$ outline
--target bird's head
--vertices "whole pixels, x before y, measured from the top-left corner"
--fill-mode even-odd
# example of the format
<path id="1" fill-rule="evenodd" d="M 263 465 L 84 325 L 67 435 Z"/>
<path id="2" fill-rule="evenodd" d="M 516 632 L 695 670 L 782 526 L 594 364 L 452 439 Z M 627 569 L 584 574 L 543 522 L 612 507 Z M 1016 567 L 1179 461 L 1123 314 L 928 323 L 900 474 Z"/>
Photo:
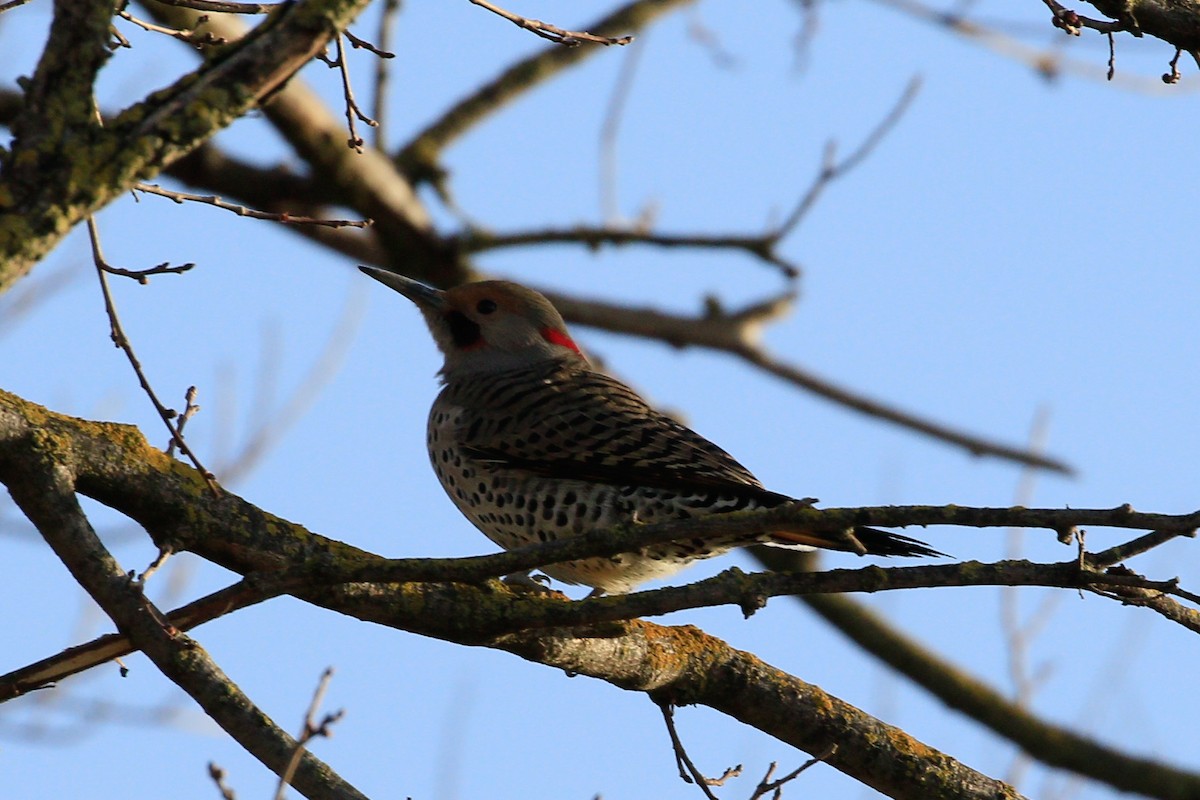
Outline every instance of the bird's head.
<path id="1" fill-rule="evenodd" d="M 418 306 L 445 360 L 441 373 L 448 379 L 465 374 L 509 371 L 553 360 L 586 360 L 570 335 L 560 314 L 546 298 L 538 292 L 509 281 L 487 281 L 465 284 L 442 291 L 386 270 L 362 266 L 363 272 L 405 296 Z"/>

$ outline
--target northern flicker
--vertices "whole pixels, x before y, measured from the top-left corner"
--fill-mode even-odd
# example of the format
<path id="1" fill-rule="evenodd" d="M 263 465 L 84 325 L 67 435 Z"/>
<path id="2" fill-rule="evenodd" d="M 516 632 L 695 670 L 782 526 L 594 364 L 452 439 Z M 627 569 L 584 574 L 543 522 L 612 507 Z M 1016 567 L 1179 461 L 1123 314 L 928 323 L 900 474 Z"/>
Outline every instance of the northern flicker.
<path id="1" fill-rule="evenodd" d="M 388 271 L 362 266 L 362 271 L 416 303 L 445 359 L 439 375 L 444 385 L 431 409 L 427 429 L 428 454 L 441 485 L 461 512 L 492 541 L 507 549 L 631 523 L 648 523 L 797 502 L 791 497 L 766 490 L 754 475 L 718 446 L 654 409 L 626 385 L 593 369 L 566 329 L 563 318 L 542 294 L 509 281 L 484 281 L 441 291 Z M 671 575 L 694 561 L 756 543 L 804 549 L 862 550 L 875 555 L 931 556 L 941 554 L 913 538 L 860 527 L 851 536 L 817 532 L 681 540 L 653 546 L 636 552 L 551 565 L 542 571 L 563 582 L 591 586 L 599 593 L 626 593 L 645 581 Z"/>

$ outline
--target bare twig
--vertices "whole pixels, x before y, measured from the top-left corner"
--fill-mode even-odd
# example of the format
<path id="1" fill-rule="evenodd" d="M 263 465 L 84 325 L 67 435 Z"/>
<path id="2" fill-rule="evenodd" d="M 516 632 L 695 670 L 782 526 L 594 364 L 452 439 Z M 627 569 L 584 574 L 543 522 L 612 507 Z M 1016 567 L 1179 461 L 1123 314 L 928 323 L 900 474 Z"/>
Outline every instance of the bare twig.
<path id="1" fill-rule="evenodd" d="M 222 800 L 236 800 L 236 793 L 225 782 L 226 774 L 222 768 L 214 762 L 209 762 L 208 767 L 209 776 L 216 786 L 221 796 Z"/>
<path id="2" fill-rule="evenodd" d="M 176 428 L 181 436 L 187 422 L 200 410 L 200 406 L 194 402 L 198 393 L 197 387 L 191 386 L 185 391 L 185 411 L 177 417 Z M 168 455 L 173 456 L 176 442 L 172 439 L 166 451 Z"/>
<path id="3" fill-rule="evenodd" d="M 799 224 L 815 204 L 817 200 L 828 185 L 852 170 L 865 160 L 901 119 L 910 106 L 921 86 L 920 76 L 912 77 L 892 108 L 850 155 L 839 161 L 835 157 L 834 143 L 827 144 L 823 166 L 806 193 L 791 213 L 773 233 L 775 240 L 783 239 Z"/>
<path id="4" fill-rule="evenodd" d="M 150 577 L 160 569 L 175 552 L 168 544 L 160 548 L 158 553 L 155 558 L 147 567 L 136 579 L 138 583 L 144 586 Z"/>
<path id="5" fill-rule="evenodd" d="M 773 800 L 780 800 L 782 793 L 782 787 L 816 764 L 822 762 L 836 754 L 838 748 L 836 744 L 831 744 L 825 751 L 811 758 L 790 773 L 775 781 L 770 780 L 776 767 L 776 763 L 772 762 L 763 778 L 759 783 L 749 800 L 758 800 L 769 793 L 773 793 Z"/>
<path id="6" fill-rule="evenodd" d="M 1196 633 L 1200 633 L 1200 610 L 1189 608 L 1172 599 L 1164 591 L 1133 586 L 1119 586 L 1105 587 L 1097 586 L 1088 588 L 1096 594 L 1119 600 L 1125 604 L 1148 608 Z M 1114 567 L 1107 571 L 1115 575 L 1142 577 L 1125 567 Z M 1188 592 L 1177 592 L 1190 602 L 1195 603 L 1200 599 L 1195 594 Z"/>
<path id="7" fill-rule="evenodd" d="M 570 229 L 553 229 L 502 234 L 472 229 L 461 235 L 457 242 L 464 251 L 471 252 L 507 247 L 566 242 L 575 242 L 594 247 L 604 244 L 636 243 L 668 247 L 726 248 L 742 250 L 781 269 L 786 278 L 799 276 L 799 267 L 778 253 L 779 242 L 793 231 L 814 205 L 826 187 L 862 163 L 896 124 L 910 105 L 920 87 L 920 79 L 913 78 L 893 107 L 851 154 L 840 161 L 835 158 L 832 144 L 827 147 L 823 166 L 797 205 L 784 221 L 761 235 L 747 236 L 684 235 L 662 234 L 633 229 L 624 229 L 611 224 L 599 228 L 580 226 Z M 610 221 L 619 216 L 615 196 L 615 168 L 611 152 L 622 99 L 627 92 L 633 69 L 627 66 L 614 92 L 602 138 L 601 196 L 605 215 Z"/>
<path id="8" fill-rule="evenodd" d="M 114 26 L 110 25 L 109 32 L 111 39 L 110 48 L 115 49 L 120 48 L 131 49 L 132 45 L 128 39 Z"/>
<path id="9" fill-rule="evenodd" d="M 0 677 L 0 702 L 52 685 L 66 678 L 132 653 L 136 649 L 123 634 L 115 633 L 101 636 L 20 668 Z M 260 592 L 253 591 L 252 583 L 241 581 L 170 612 L 165 617 L 166 624 L 179 631 L 188 631 L 200 625 L 269 598 Z"/>
<path id="10" fill-rule="evenodd" d="M 486 82 L 446 111 L 405 145 L 395 158 L 399 168 L 412 180 L 438 183 L 443 175 L 439 162 L 441 153 L 454 141 L 481 123 L 483 119 L 578 62 L 600 52 L 600 48 L 569 48 L 552 46 L 514 63 L 494 78 Z M 690 0 L 630 0 L 623 5 L 590 25 L 589 29 L 607 33 L 615 33 L 641 29 Z"/>
<path id="11" fill-rule="evenodd" d="M 1071 475 L 1074 470 L 1061 460 L 1033 453 L 960 430 L 897 408 L 838 385 L 805 369 L 780 360 L 763 347 L 759 341 L 760 330 L 768 321 L 788 312 L 792 297 L 788 294 L 737 311 L 725 312 L 710 306 L 702 316 L 679 315 L 646 308 L 632 308 L 545 291 L 546 295 L 568 321 L 612 331 L 666 342 L 678 347 L 699 346 L 730 353 L 775 376 L 839 404 L 874 417 L 886 420 L 964 449 L 977 456 L 991 456 Z"/>
<path id="12" fill-rule="evenodd" d="M 208 31 L 200 32 L 193 30 L 183 30 L 154 24 L 135 17 L 125 11 L 119 11 L 117 15 L 148 32 L 154 32 L 164 34 L 197 47 L 222 45 L 227 43 L 227 39 L 215 35 Z M 123 46 L 129 46 L 127 40 Z"/>
<path id="13" fill-rule="evenodd" d="M 386 132 L 389 83 L 390 85 L 390 62 L 388 58 L 381 58 L 376 62 L 372 114 L 377 123 L 373 135 L 375 149 L 381 152 L 386 152 L 388 147 Z M 397 15 L 401 7 L 401 0 L 384 0 L 381 11 L 377 36 L 379 51 L 389 52 L 396 22 Z"/>
<path id="14" fill-rule="evenodd" d="M 292 757 L 282 774 L 275 795 L 275 800 L 283 800 L 286 796 L 286 788 L 290 783 L 310 741 L 316 737 L 332 737 L 332 726 L 345 714 L 343 709 L 325 715 L 318 723 L 316 716 L 333 675 L 333 667 L 327 667 L 322 673 L 305 716 L 302 729 L 296 741 L 296 747 Z"/>
<path id="15" fill-rule="evenodd" d="M 601 212 L 608 226 L 618 226 L 621 219 L 617 182 L 618 175 L 616 151 L 617 137 L 626 102 L 630 94 L 642 53 L 645 48 L 642 43 L 630 49 L 628 56 L 622 63 L 608 105 L 600 132 L 599 193 Z"/>
<path id="16" fill-rule="evenodd" d="M 582 31 L 569 31 L 541 21 L 520 16 L 495 5 L 487 0 L 469 0 L 474 4 L 494 13 L 518 26 L 552 42 L 568 46 L 576 46 L 583 42 L 590 42 L 605 45 L 626 45 L 633 41 L 633 35 L 617 37 L 600 36 Z"/>
<path id="17" fill-rule="evenodd" d="M 265 347 L 262 360 L 263 365 L 258 373 L 267 385 L 258 392 L 258 412 L 252 416 L 253 431 L 233 456 L 220 461 L 220 471 L 226 483 L 232 483 L 251 469 L 304 413 L 339 369 L 363 319 L 367 292 L 361 284 L 355 283 L 345 303 L 341 314 L 319 355 L 311 361 L 308 371 L 287 400 L 272 410 L 274 399 L 269 380 L 273 375 L 274 361 Z"/>
<path id="18" fill-rule="evenodd" d="M 1093 80 L 1099 79 L 1108 80 L 1107 69 L 1101 70 L 1091 63 L 1068 58 L 1057 52 L 1030 46 L 1016 38 L 1008 35 L 993 27 L 969 20 L 958 14 L 951 14 L 918 0 L 873 0 L 878 3 L 973 41 L 1002 56 L 1026 65 L 1048 80 L 1053 80 L 1067 73 Z M 1112 80 L 1117 84 L 1137 91 L 1152 92 L 1161 87 L 1156 78 L 1152 81 L 1145 77 L 1122 75 L 1115 75 Z M 1067 30 L 1073 20 L 1078 18 L 1080 27 L 1092 28 L 1106 33 L 1105 27 L 1114 24 L 1106 21 L 1093 21 L 1096 25 L 1086 23 L 1077 15 L 1071 17 L 1067 15 L 1054 18 L 1056 26 Z"/>
<path id="19" fill-rule="evenodd" d="M 343 41 L 343 34 L 339 33 L 334 38 L 337 56 L 333 62 L 325 61 L 338 69 L 341 77 L 344 100 L 345 114 L 348 125 L 349 137 L 347 141 L 349 147 L 360 153 L 363 151 L 364 141 L 357 133 L 356 121 L 362 121 L 370 127 L 376 127 L 378 123 L 362 111 L 355 98 L 352 87 Z"/>
<path id="20" fill-rule="evenodd" d="M 194 268 L 195 264 L 191 262 L 180 265 L 172 265 L 168 262 L 163 262 L 153 267 L 140 270 L 133 270 L 111 266 L 106 264 L 103 267 L 104 271 L 110 274 L 122 277 L 126 277 L 136 280 L 143 285 L 149 284 L 149 276 L 161 274 L 182 274 Z"/>
<path id="21" fill-rule="evenodd" d="M 800 272 L 799 266 L 776 252 L 777 238 L 773 232 L 761 235 L 677 234 L 651 232 L 627 228 L 578 226 L 572 228 L 523 231 L 498 234 L 476 228 L 467 230 L 455 240 L 461 251 L 471 253 L 511 247 L 563 243 L 576 243 L 592 248 L 608 245 L 641 244 L 655 247 L 725 249 L 742 251 L 778 268 L 786 278 L 796 278 Z"/>
<path id="22" fill-rule="evenodd" d="M 183 690 L 230 736 L 268 768 L 281 775 L 287 760 L 285 753 L 295 750 L 296 743 L 251 701 L 194 640 L 160 623 L 161 616 L 100 540 L 79 505 L 76 493 L 76 477 L 69 469 L 45 456 L 27 467 L 24 476 L 6 476 L 10 494 L 78 582 L 114 622 L 167 678 Z M 307 753 L 295 779 L 301 791 L 310 796 L 318 788 L 327 795 L 366 800 L 364 796 L 311 754 Z"/>
<path id="23" fill-rule="evenodd" d="M 171 435 L 171 439 L 188 458 L 204 478 L 214 495 L 220 495 L 220 488 L 216 481 L 215 476 L 204 467 L 183 437 L 173 420 L 176 415 L 174 411 L 165 407 L 158 398 L 147 378 L 120 323 L 106 277 L 107 265 L 101 249 L 98 230 L 94 217 L 88 215 L 87 224 L 96 269 L 100 282 L 106 310 L 110 323 L 110 334 L 115 345 L 125 353 L 134 371 L 143 390 L 147 395 Z"/>
<path id="24" fill-rule="evenodd" d="M 1044 593 L 1037 607 L 1023 619 L 1021 613 L 1019 591 L 1014 587 L 1001 587 L 1000 598 L 1001 628 L 1005 639 L 1008 670 L 1012 688 L 1014 704 L 1020 708 L 1028 708 L 1039 685 L 1048 674 L 1045 669 L 1031 674 L 1028 662 L 1030 646 L 1037 635 L 1050 620 L 1054 609 L 1063 595 L 1060 591 Z M 1033 495 L 1039 471 L 1027 465 L 1021 472 L 1013 499 L 1014 506 L 1029 506 L 1033 504 Z M 1035 415 L 1031 426 L 1028 452 L 1040 454 L 1044 452 L 1048 429 L 1049 415 L 1045 409 L 1040 409 Z M 1004 780 L 1014 786 L 1019 785 L 1022 777 L 1032 760 L 1026 752 L 1018 751 L 1013 758 Z M 1023 528 L 1012 527 L 1006 533 L 1006 558 L 1010 560 L 1020 558 L 1023 540 L 1026 532 Z"/>
<path id="25" fill-rule="evenodd" d="M 356 49 L 365 49 L 382 59 L 392 59 L 396 54 L 373 44 L 357 36 L 347 29 L 343 34 L 350 42 L 351 46 Z"/>
<path id="26" fill-rule="evenodd" d="M 275 3 L 255 3 L 233 2 L 229 0 L 156 0 L 165 5 L 187 8 L 206 13 L 224 13 L 254 15 L 261 14 L 266 14 L 287 3 L 283 2 Z"/>
<path id="27" fill-rule="evenodd" d="M 158 185 L 141 183 L 134 187 L 133 191 L 162 196 L 180 204 L 189 201 L 207 204 L 246 217 L 297 225 L 311 225 L 335 228 L 351 227 L 364 228 L 373 224 L 372 219 L 354 220 L 322 219 L 292 215 L 286 212 L 276 213 L 257 210 L 226 202 L 217 196 L 192 194 L 164 189 Z"/>
<path id="28" fill-rule="evenodd" d="M 660 710 L 671 741 L 677 768 L 681 779 L 688 783 L 695 783 L 709 800 L 719 800 L 709 787 L 723 785 L 728 779 L 739 776 L 742 770 L 741 764 L 727 769 L 718 778 L 709 778 L 703 775 L 689 757 L 676 729 L 674 721 L 674 706 L 669 700 L 653 699 Z"/>
<path id="29" fill-rule="evenodd" d="M 1070 35 L 1079 36 L 1082 28 L 1088 28 L 1102 33 L 1111 34 L 1118 32 L 1129 32 L 1136 36 L 1142 35 L 1135 27 L 1120 21 L 1092 19 L 1081 15 L 1072 10 L 1067 9 L 1055 0 L 1042 0 L 1051 11 L 1053 25 L 1063 30 Z"/>
<path id="30" fill-rule="evenodd" d="M 7 0 L 7 2 L 0 3 L 0 13 L 2 13 L 30 2 L 30 0 Z"/>
<path id="31" fill-rule="evenodd" d="M 1169 64 L 1170 68 L 1170 72 L 1162 74 L 1162 81 L 1167 84 L 1177 84 L 1181 78 L 1181 74 L 1178 69 L 1178 63 L 1183 51 L 1177 48 L 1175 53 Z"/>

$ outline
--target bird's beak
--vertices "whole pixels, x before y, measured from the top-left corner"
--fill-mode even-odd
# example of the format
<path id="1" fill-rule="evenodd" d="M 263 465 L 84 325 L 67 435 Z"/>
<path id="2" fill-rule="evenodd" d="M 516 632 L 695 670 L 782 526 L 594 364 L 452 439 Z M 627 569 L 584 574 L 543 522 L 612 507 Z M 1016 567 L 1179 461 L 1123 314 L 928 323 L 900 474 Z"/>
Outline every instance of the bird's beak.
<path id="1" fill-rule="evenodd" d="M 359 269 L 364 273 L 403 295 L 419 307 L 436 311 L 442 309 L 445 304 L 443 292 L 419 282 L 390 271 L 368 266 L 359 265 Z"/>

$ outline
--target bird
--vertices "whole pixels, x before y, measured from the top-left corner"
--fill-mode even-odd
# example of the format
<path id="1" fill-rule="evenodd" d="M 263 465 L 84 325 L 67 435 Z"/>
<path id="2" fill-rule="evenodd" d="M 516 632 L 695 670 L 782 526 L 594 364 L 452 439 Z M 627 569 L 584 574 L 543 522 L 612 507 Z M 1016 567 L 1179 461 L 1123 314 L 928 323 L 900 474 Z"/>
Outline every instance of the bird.
<path id="1" fill-rule="evenodd" d="M 459 511 L 492 542 L 507 550 L 604 529 L 806 502 L 766 489 L 753 474 L 719 446 L 654 408 L 626 384 L 594 368 L 568 331 L 562 316 L 545 296 L 520 284 L 499 280 L 473 281 L 443 291 L 388 270 L 360 265 L 361 271 L 409 299 L 420 311 L 444 360 L 439 376 L 442 386 L 428 417 L 426 436 L 429 458 L 440 484 Z M 588 558 L 546 566 L 540 571 L 561 582 L 592 587 L 592 595 L 626 593 L 651 580 L 668 577 L 694 562 L 754 543 L 808 550 L 817 548 L 886 556 L 943 556 L 917 539 L 860 526 L 851 532 L 785 531 L 755 535 L 728 535 L 672 541 L 609 557 Z"/>

